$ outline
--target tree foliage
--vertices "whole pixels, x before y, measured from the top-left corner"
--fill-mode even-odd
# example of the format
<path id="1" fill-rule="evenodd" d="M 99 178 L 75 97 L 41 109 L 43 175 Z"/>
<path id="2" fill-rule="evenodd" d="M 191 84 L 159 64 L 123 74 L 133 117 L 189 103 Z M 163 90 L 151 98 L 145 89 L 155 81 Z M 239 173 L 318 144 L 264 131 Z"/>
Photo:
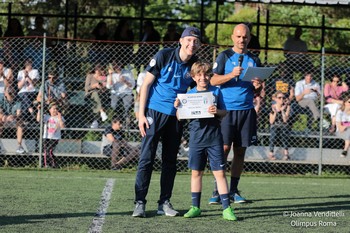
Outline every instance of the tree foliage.
<path id="1" fill-rule="evenodd" d="M 145 5 L 144 17 L 153 20 L 156 28 L 161 35 L 165 34 L 167 24 L 171 22 L 177 24 L 180 31 L 187 26 L 191 25 L 202 26 L 199 22 L 202 19 L 207 22 L 203 24 L 206 34 L 207 42 L 225 45 L 231 45 L 232 42 L 230 38 L 233 26 L 237 23 L 247 21 L 255 23 L 254 32 L 257 33 L 257 6 L 261 9 L 260 23 L 265 24 L 268 20 L 270 24 L 283 24 L 287 26 L 269 27 L 268 36 L 268 45 L 265 45 L 266 26 L 260 24 L 259 35 L 261 45 L 273 48 L 282 48 L 284 42 L 288 36 L 294 34 L 294 26 L 299 25 L 304 26 L 303 40 L 307 41 L 309 49 L 319 51 L 321 47 L 321 30 L 310 28 L 322 25 L 322 16 L 325 15 L 325 27 L 338 27 L 346 29 L 350 27 L 349 8 L 304 6 L 300 5 L 261 4 L 256 5 L 248 4 L 235 12 L 235 4 L 221 1 L 218 13 L 218 20 L 226 22 L 218 25 L 217 39 L 215 42 L 215 24 L 207 21 L 215 22 L 216 0 L 203 0 L 204 11 L 202 16 L 201 0 L 146 0 Z M 119 22 L 118 18 L 128 18 L 134 31 L 135 39 L 138 40 L 141 28 L 140 20 L 142 0 L 24 0 L 12 1 L 12 14 L 41 14 L 45 15 L 48 30 L 54 35 L 63 37 L 66 24 L 64 16 L 66 12 L 66 2 L 69 1 L 68 14 L 73 16 L 77 5 L 77 13 L 81 16 L 78 20 L 77 33 L 77 38 L 91 38 L 91 31 L 98 22 L 103 20 L 108 24 L 111 36 Z M 328 51 L 339 51 L 350 52 L 350 31 L 342 30 L 334 30 L 326 29 L 325 34 L 325 46 Z M 23 16 L 13 16 L 20 19 L 26 35 L 33 24 L 33 17 Z M 73 37 L 74 21 L 71 17 L 67 25 L 68 37 Z M 4 0 L 0 5 L 3 13 L 7 13 L 7 8 L 10 1 Z M 4 14 L 0 20 L 4 32 L 7 26 L 7 18 Z M 266 18 L 268 9 L 270 18 Z M 54 15 L 63 15 L 58 17 Z"/>

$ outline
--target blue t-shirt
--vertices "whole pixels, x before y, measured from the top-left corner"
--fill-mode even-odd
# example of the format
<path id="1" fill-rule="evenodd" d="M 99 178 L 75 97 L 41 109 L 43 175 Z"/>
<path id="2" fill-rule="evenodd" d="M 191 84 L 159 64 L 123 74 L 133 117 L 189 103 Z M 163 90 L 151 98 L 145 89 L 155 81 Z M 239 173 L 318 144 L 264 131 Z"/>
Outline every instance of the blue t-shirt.
<path id="1" fill-rule="evenodd" d="M 176 110 L 174 107 L 174 102 L 176 98 L 178 93 L 185 93 L 190 85 L 194 81 L 190 75 L 190 70 L 193 63 L 197 61 L 197 56 L 192 56 L 190 60 L 186 63 L 182 62 L 179 56 L 180 48 L 170 48 L 168 49 L 164 49 L 158 52 L 155 56 L 150 62 L 146 69 L 147 71 L 151 73 L 156 77 L 149 91 L 149 97 L 147 102 L 146 107 L 165 114 L 176 116 Z"/>
<path id="2" fill-rule="evenodd" d="M 253 102 L 254 96 L 254 87 L 251 82 L 247 81 L 241 81 L 248 67 L 254 67 L 261 66 L 260 59 L 249 52 L 246 54 L 240 54 L 236 53 L 230 48 L 220 53 L 217 58 L 213 68 L 213 73 L 220 75 L 224 75 L 232 72 L 234 67 L 238 66 L 238 60 L 239 56 L 244 55 L 243 61 L 241 67 L 244 69 L 237 82 L 235 78 L 234 78 L 225 83 L 220 86 L 224 99 L 227 110 L 248 110 L 254 108 Z"/>
<path id="3" fill-rule="evenodd" d="M 206 147 L 219 145 L 223 145 L 223 141 L 222 137 L 220 124 L 221 122 L 217 116 L 213 118 L 206 118 L 192 119 L 189 124 L 190 137 L 189 142 L 189 147 Z M 213 86 L 209 86 L 207 92 L 212 92 L 215 98 L 214 104 L 215 102 L 218 109 L 227 110 L 224 103 L 223 96 L 219 88 Z M 189 91 L 188 90 L 188 94 L 201 92 L 202 91 L 197 91 L 196 87 L 195 87 Z"/>

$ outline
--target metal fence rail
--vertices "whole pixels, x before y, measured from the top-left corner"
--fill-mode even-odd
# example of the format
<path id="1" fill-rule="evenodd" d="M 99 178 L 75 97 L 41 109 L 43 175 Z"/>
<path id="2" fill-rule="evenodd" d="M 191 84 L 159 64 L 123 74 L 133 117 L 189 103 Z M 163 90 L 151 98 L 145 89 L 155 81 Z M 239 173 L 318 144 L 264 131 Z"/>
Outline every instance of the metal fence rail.
<path id="1" fill-rule="evenodd" d="M 19 167 L 42 167 L 44 150 L 43 136 L 44 124 L 36 120 L 38 114 L 43 118 L 47 111 L 49 100 L 44 98 L 37 101 L 38 92 L 53 71 L 58 78 L 56 84 L 63 83 L 66 95 L 64 100 L 55 100 L 65 120 L 65 127 L 62 131 L 62 138 L 53 152 L 56 156 L 56 165 L 60 167 L 86 166 L 92 169 L 110 169 L 111 163 L 110 158 L 102 154 L 102 142 L 104 129 L 111 124 L 111 120 L 116 116 L 122 120 L 125 139 L 137 148 L 141 139 L 138 130 L 136 110 L 137 106 L 137 79 L 152 56 L 160 49 L 167 46 L 179 46 L 176 42 L 168 44 L 144 44 L 71 40 L 59 40 L 55 38 L 7 38 L 2 41 L 3 67 L 12 68 L 13 78 L 12 84 L 15 100 L 20 100 L 19 90 L 20 74 L 25 67 L 25 62 L 31 58 L 33 69 L 37 69 L 39 74 L 35 83 L 35 90 L 29 99 L 31 104 L 24 110 L 23 105 L 19 116 L 0 121 L 0 143 L 1 149 L 0 166 Z M 349 158 L 340 158 L 344 141 L 336 137 L 334 133 L 330 133 L 331 116 L 322 108 L 327 104 L 323 98 L 323 88 L 329 81 L 334 73 L 338 73 L 343 81 L 349 82 L 349 60 L 347 56 L 324 54 L 293 54 L 286 56 L 280 51 L 261 51 L 260 56 L 264 66 L 277 67 L 272 76 L 265 83 L 265 94 L 261 94 L 262 102 L 258 116 L 258 129 L 259 143 L 247 149 L 245 171 L 285 174 L 319 173 L 323 171 L 338 172 L 348 172 Z M 296 82 L 303 79 L 305 70 L 313 70 L 313 80 L 319 83 L 321 95 L 316 102 L 320 115 L 320 120 L 314 122 L 312 113 L 301 107 L 292 97 L 290 102 L 292 111 L 285 134 L 276 137 L 274 144 L 275 161 L 269 160 L 270 129 L 269 116 L 273 101 L 272 96 L 278 89 L 288 96 L 291 87 L 295 88 Z M 133 80 L 131 99 L 127 98 L 106 85 L 109 70 L 122 73 Z M 198 55 L 201 58 L 213 63 L 218 52 L 226 48 L 207 45 L 203 45 Z M 188 147 L 187 146 L 188 134 L 185 130 L 184 138 L 179 151 L 179 170 L 187 170 Z M 290 160 L 283 160 L 283 144 L 285 140 L 289 149 Z M 95 79 L 102 85 L 98 88 L 89 88 L 88 80 Z M 18 133 L 22 128 L 23 136 L 22 146 L 25 153 L 18 153 L 20 137 Z M 137 154 L 133 159 L 127 163 L 124 167 L 137 167 Z M 106 112 L 108 119 L 103 122 L 100 111 Z M 0 79 L 0 84 L 6 76 L 7 70 Z M 128 151 L 121 151 L 121 156 L 128 154 Z M 160 166 L 158 155 L 156 168 Z M 29 113 L 28 107 L 33 108 L 33 112 Z M 51 96 L 45 89 L 44 94 Z M 161 142 L 158 149 L 160 155 Z"/>

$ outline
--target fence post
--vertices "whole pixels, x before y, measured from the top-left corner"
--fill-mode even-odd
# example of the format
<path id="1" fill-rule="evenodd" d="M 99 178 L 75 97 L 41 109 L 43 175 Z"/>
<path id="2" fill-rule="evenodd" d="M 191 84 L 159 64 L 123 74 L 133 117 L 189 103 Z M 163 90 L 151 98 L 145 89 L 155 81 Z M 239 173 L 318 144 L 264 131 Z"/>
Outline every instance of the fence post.
<path id="1" fill-rule="evenodd" d="M 41 169 L 42 161 L 42 157 L 43 139 L 43 121 L 44 103 L 45 96 L 44 92 L 45 74 L 45 69 L 46 59 L 45 61 L 46 55 L 46 33 L 44 33 L 43 36 L 44 36 L 43 41 L 43 50 L 42 54 L 43 54 L 42 64 L 41 83 L 40 90 L 42 94 L 41 102 L 40 115 L 40 126 L 39 145 L 39 166 Z"/>
<path id="2" fill-rule="evenodd" d="M 324 57 L 325 49 L 326 48 L 322 47 L 321 60 L 321 88 L 320 107 L 320 118 L 319 127 L 320 129 L 319 134 L 320 132 L 319 139 L 319 145 L 320 155 L 318 165 L 318 175 L 321 175 L 322 173 L 322 168 L 323 150 L 323 118 L 324 108 L 323 110 L 324 104 L 324 97 L 323 99 L 324 93 L 324 83 L 325 79 L 324 76 L 325 65 L 325 61 Z"/>

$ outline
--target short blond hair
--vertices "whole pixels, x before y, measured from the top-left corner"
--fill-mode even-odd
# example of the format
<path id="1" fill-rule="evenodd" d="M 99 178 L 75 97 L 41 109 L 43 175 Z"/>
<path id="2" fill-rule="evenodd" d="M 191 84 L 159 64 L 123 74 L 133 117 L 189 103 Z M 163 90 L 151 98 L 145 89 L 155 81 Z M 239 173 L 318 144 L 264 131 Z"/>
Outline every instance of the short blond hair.
<path id="1" fill-rule="evenodd" d="M 209 76 L 212 76 L 212 65 L 209 63 L 205 61 L 196 61 L 192 66 L 190 73 L 190 74 L 193 78 L 195 75 L 203 73 Z"/>

